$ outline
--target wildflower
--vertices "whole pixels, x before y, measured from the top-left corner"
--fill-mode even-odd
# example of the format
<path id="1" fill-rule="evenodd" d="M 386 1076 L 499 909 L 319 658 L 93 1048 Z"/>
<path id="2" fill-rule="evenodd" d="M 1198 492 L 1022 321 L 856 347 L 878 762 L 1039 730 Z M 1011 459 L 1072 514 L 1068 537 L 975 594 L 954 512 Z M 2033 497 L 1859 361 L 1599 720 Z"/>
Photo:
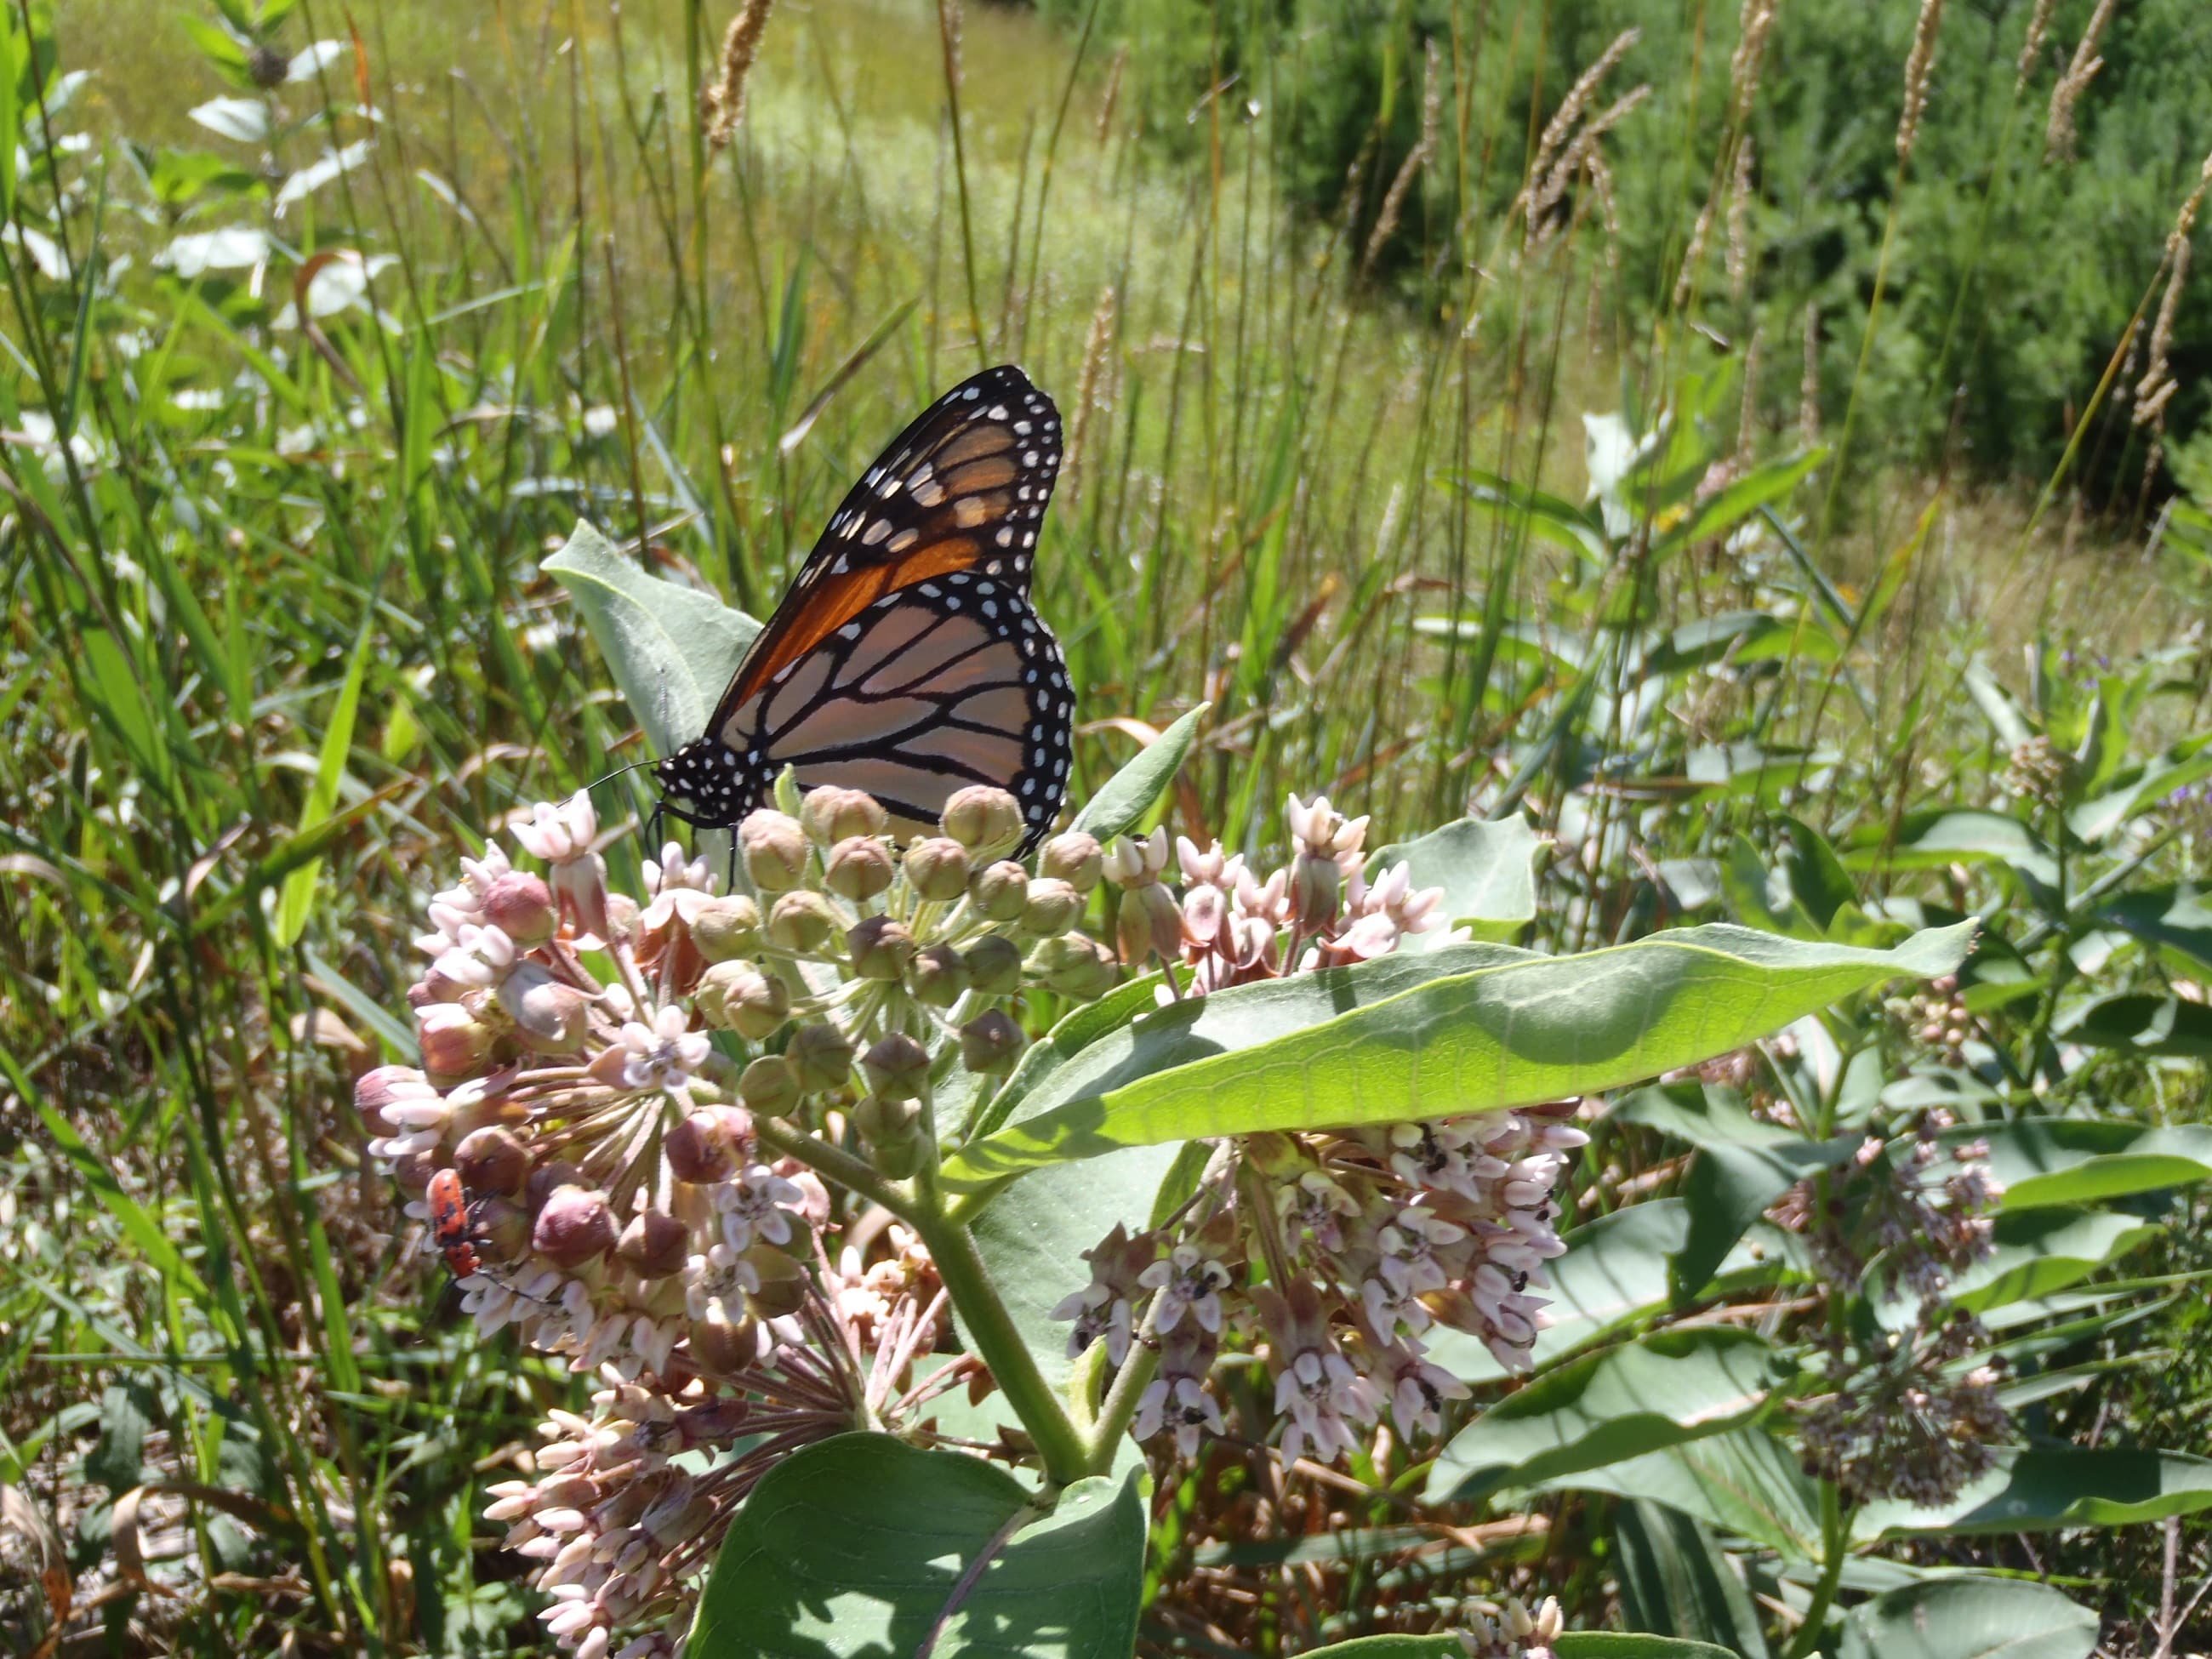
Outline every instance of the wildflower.
<path id="1" fill-rule="evenodd" d="M 632 1019 L 623 1026 L 619 1037 L 626 1054 L 620 1074 L 624 1086 L 635 1090 L 659 1089 L 680 1097 L 693 1073 L 703 1066 L 712 1048 L 705 1034 L 690 1030 L 684 1010 L 673 1005 L 658 1009 L 650 1024 Z"/>

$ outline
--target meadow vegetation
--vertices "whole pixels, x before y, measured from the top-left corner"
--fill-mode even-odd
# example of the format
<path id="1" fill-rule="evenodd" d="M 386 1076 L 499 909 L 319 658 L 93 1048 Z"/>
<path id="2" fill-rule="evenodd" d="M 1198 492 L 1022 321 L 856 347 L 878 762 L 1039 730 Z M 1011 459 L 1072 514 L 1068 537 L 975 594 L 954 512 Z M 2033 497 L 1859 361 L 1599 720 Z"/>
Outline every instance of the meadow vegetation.
<path id="1" fill-rule="evenodd" d="M 701 118 L 728 15 L 701 0 L 338 6 L 324 0 L 16 0 L 0 64 L 0 1652 L 510 1653 L 549 1647 L 484 1494 L 587 1386 L 556 1359 L 476 1336 L 364 1144 L 353 1080 L 416 1052 L 404 1011 L 424 897 L 518 817 L 653 750 L 601 638 L 542 562 L 586 520 L 631 568 L 764 616 L 848 482 L 914 408 L 982 364 L 1016 361 L 1060 403 L 1070 441 L 1036 581 L 1079 691 L 1075 803 L 1205 703 L 1154 818 L 1256 860 L 1279 858 L 1287 793 L 1372 814 L 1377 848 L 1462 818 L 1528 826 L 1545 849 L 1489 936 L 1558 953 L 1726 920 L 1825 949 L 1980 918 L 1981 945 L 1951 981 L 1852 994 L 1732 1057 L 1586 1104 L 1560 1224 L 1586 1268 L 1526 1384 L 1471 1347 L 1437 1449 L 1377 1437 L 1328 1467 L 1224 1437 L 1190 1461 L 1155 1445 L 1141 1651 L 1279 1653 L 1461 1622 L 1465 1597 L 1557 1599 L 1571 1629 L 1645 1632 L 1753 1658 L 1889 1652 L 1915 1628 L 2160 1659 L 2212 1644 L 2204 1292 L 2212 660 L 2212 288 L 2189 270 L 2212 162 L 2212 16 L 2187 1 L 1849 7 L 1131 0 L 787 0 L 771 12 L 726 136 Z M 640 782 L 598 793 L 616 878 L 635 884 Z M 1869 1473 L 1935 1462 L 1940 1491 Z"/>

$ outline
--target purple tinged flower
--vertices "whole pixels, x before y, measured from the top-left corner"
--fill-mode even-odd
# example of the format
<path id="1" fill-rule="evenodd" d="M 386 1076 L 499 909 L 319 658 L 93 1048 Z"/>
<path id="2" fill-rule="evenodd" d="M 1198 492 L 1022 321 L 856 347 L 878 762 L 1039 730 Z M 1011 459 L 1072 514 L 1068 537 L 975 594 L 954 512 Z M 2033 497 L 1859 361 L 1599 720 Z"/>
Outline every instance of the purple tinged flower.
<path id="1" fill-rule="evenodd" d="M 596 814 L 587 792 L 579 792 L 557 806 L 543 801 L 533 806 L 531 822 L 513 826 L 513 835 L 525 850 L 550 866 L 559 866 L 591 856 L 599 830 Z"/>
<path id="2" fill-rule="evenodd" d="M 706 1253 L 691 1255 L 684 1272 L 686 1314 L 694 1320 L 716 1320 L 735 1325 L 746 1316 L 745 1296 L 760 1289 L 759 1274 L 745 1257 L 722 1240 L 713 1244 Z"/>
<path id="3" fill-rule="evenodd" d="M 1132 1427 L 1133 1435 L 1140 1441 L 1151 1439 L 1164 1428 L 1172 1431 L 1179 1455 L 1186 1460 L 1196 1458 L 1204 1434 L 1220 1437 L 1227 1429 L 1218 1405 L 1206 1394 L 1200 1380 L 1186 1375 L 1171 1378 L 1164 1375 L 1154 1378 L 1141 1393 Z"/>
<path id="4" fill-rule="evenodd" d="M 1138 1274 L 1138 1284 L 1158 1292 L 1153 1312 L 1156 1328 L 1164 1335 L 1175 1330 L 1187 1312 L 1208 1335 L 1218 1334 L 1222 1328 L 1223 1309 L 1219 1292 L 1232 1282 L 1228 1267 L 1197 1243 L 1187 1241 L 1176 1245 L 1167 1258 L 1152 1263 Z"/>
<path id="5" fill-rule="evenodd" d="M 1418 1344 L 1395 1341 L 1377 1354 L 1376 1374 L 1389 1389 L 1389 1401 L 1391 1415 L 1401 1435 L 1424 1433 L 1433 1436 L 1442 1432 L 1442 1402 L 1469 1397 L 1470 1389 L 1459 1377 L 1428 1359 Z"/>
<path id="6" fill-rule="evenodd" d="M 764 1164 L 752 1164 L 734 1179 L 710 1188 L 710 1201 L 719 1215 L 722 1240 L 732 1253 L 743 1253 L 759 1241 L 780 1246 L 787 1244 L 794 1237 L 793 1218 L 804 1219 L 805 1190 Z"/>
<path id="7" fill-rule="evenodd" d="M 683 1007 L 671 1003 L 657 1010 L 650 1025 L 632 1019 L 623 1026 L 619 1040 L 625 1056 L 621 1074 L 623 1085 L 633 1090 L 659 1089 L 672 1096 L 680 1096 L 694 1074 L 705 1064 L 711 1052 L 711 1042 L 705 1033 L 690 1030 L 688 1016 Z"/>

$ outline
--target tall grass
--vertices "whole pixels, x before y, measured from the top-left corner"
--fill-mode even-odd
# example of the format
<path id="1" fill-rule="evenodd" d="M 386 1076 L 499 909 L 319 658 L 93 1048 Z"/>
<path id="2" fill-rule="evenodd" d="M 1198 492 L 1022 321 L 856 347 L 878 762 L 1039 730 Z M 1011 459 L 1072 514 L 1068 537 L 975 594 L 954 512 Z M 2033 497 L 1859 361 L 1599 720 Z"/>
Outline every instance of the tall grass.
<path id="1" fill-rule="evenodd" d="M 1176 827 L 1248 843 L 1285 790 L 1331 793 L 1401 830 L 1442 814 L 1530 810 L 1563 843 L 1559 937 L 1582 942 L 1648 926 L 1680 900 L 1622 849 L 1708 858 L 1784 804 L 1847 827 L 1998 769 L 1954 694 L 1967 652 L 2063 619 L 2108 649 L 2159 641 L 2176 618 L 2131 544 L 1934 477 L 1840 485 L 1664 562 L 1646 556 L 1692 495 L 1638 498 L 1596 555 L 1562 532 L 1545 497 L 1583 498 L 1588 416 L 1625 409 L 1622 433 L 1713 461 L 1707 495 L 1795 441 L 1738 416 L 1742 350 L 1681 309 L 1620 288 L 1604 158 L 1620 143 L 1675 145 L 1686 181 L 1747 117 L 1709 85 L 1679 132 L 1565 122 L 1515 218 L 1476 226 L 1472 264 L 1435 269 L 1453 227 L 1432 225 L 1420 279 L 1390 283 L 1356 213 L 1307 221 L 1285 198 L 1267 64 L 1188 112 L 1196 160 L 1178 163 L 1118 86 L 1142 70 L 1097 32 L 968 6 L 954 82 L 936 9 L 872 0 L 776 8 L 726 148 L 698 120 L 727 16 L 698 1 L 344 8 L 303 0 L 271 33 L 296 70 L 273 90 L 224 80 L 178 0 L 76 0 L 54 20 L 63 81 L 28 75 L 0 315 L 5 684 L 0 690 L 0 1479 L 27 1487 L 70 1534 L 81 1589 L 173 1651 L 309 1651 L 504 1650 L 527 1613 L 477 1530 L 481 1486 L 576 1383 L 545 1364 L 467 1344 L 358 1154 L 348 1076 L 410 1045 L 386 1009 L 410 978 L 411 919 L 447 848 L 644 750 L 538 557 L 586 516 L 653 567 L 764 612 L 846 485 L 914 406 L 979 363 L 1015 358 L 1060 400 L 1081 451 L 1050 521 L 1038 587 L 1082 692 L 1078 798 L 1159 725 L 1203 697 L 1213 714 L 1169 811 Z M 1453 6 L 1431 117 L 1462 218 L 1538 147 L 1568 88 L 1529 88 L 1528 132 L 1470 96 L 1479 9 Z M 1655 640 L 1746 608 L 1815 622 L 1848 652 L 1699 658 L 1657 688 L 1642 683 Z M 1621 68 L 1589 94 L 1597 111 L 1646 74 L 1714 78 L 1733 42 L 1718 16 L 1702 63 Z M 137 1596 L 109 1498 L 143 1483 L 134 1539 L 169 1595 Z M 1356 184 L 1419 224 L 1425 199 L 1373 169 Z M 1844 763 L 1879 799 L 1806 792 Z M 1733 162 L 1709 172 L 1723 226 Z M 1534 7 L 1492 27 L 1541 31 Z"/>

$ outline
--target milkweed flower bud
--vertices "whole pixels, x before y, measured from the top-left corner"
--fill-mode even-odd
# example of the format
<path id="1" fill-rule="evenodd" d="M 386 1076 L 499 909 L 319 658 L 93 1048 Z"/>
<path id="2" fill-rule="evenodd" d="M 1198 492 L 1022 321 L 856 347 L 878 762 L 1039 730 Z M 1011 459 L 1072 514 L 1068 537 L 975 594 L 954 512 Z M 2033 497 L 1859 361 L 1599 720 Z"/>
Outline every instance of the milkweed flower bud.
<path id="1" fill-rule="evenodd" d="M 805 878 L 810 855 L 807 838 L 799 822 L 774 809 L 762 808 L 750 814 L 738 826 L 738 837 L 745 871 L 757 890 L 763 893 L 782 893 L 799 886 Z"/>
<path id="2" fill-rule="evenodd" d="M 1183 916 L 1172 892 L 1156 880 L 1127 887 L 1119 897 L 1115 929 L 1123 962 L 1132 965 L 1140 964 L 1151 955 L 1158 955 L 1164 963 L 1174 961 L 1180 953 L 1183 935 Z"/>
<path id="3" fill-rule="evenodd" d="M 691 1230 L 686 1224 L 664 1212 L 649 1208 L 636 1214 L 621 1233 L 615 1248 L 618 1259 L 647 1278 L 664 1278 L 684 1269 Z"/>
<path id="4" fill-rule="evenodd" d="M 799 821 L 810 836 L 818 844 L 826 848 L 854 838 L 882 837 L 889 828 L 888 815 L 880 803 L 866 792 L 826 785 L 810 791 L 802 801 Z"/>
<path id="5" fill-rule="evenodd" d="M 970 880 L 970 894 L 978 909 L 988 921 L 1004 923 L 1019 921 L 1027 904 L 1028 875 L 1020 865 L 1011 860 L 1000 860 L 983 867 Z"/>
<path id="6" fill-rule="evenodd" d="M 696 1001 L 710 1023 L 734 1031 L 749 1041 L 758 1042 L 772 1035 L 789 1019 L 791 996 L 781 981 L 741 960 L 717 963 L 706 971 L 694 994 Z"/>
<path id="7" fill-rule="evenodd" d="M 935 1007 L 950 1007 L 969 987 L 969 975 L 959 951 L 950 944 L 939 943 L 927 946 L 918 951 L 906 975 L 907 988 L 920 1001 Z"/>
<path id="8" fill-rule="evenodd" d="M 1054 837 L 1044 844 L 1039 860 L 1040 875 L 1065 881 L 1079 894 L 1087 894 L 1097 886 L 1103 869 L 1103 851 L 1097 839 L 1087 833 L 1075 830 Z"/>
<path id="9" fill-rule="evenodd" d="M 385 1065 L 364 1073 L 355 1084 L 355 1104 L 371 1135 L 382 1136 L 398 1132 L 399 1125 L 384 1112 L 387 1105 L 398 1103 L 439 1100 L 438 1093 L 417 1067 Z"/>
<path id="10" fill-rule="evenodd" d="M 797 1069 L 802 1088 L 808 1093 L 820 1093 L 842 1087 L 850 1073 L 854 1052 L 852 1044 L 833 1024 L 819 1024 L 801 1026 L 793 1035 L 785 1056 Z"/>
<path id="11" fill-rule="evenodd" d="M 482 910 L 487 922 L 497 927 L 516 945 L 526 949 L 544 943 L 552 937 L 559 921 L 550 891 L 544 879 L 529 873 L 510 870 L 493 880 L 482 898 Z"/>
<path id="12" fill-rule="evenodd" d="M 1001 1075 L 1012 1070 L 1026 1044 L 1021 1028 L 1002 1010 L 990 1009 L 965 1023 L 959 1030 L 963 1062 L 969 1071 L 983 1075 Z"/>
<path id="13" fill-rule="evenodd" d="M 678 1180 L 698 1184 L 715 1183 L 729 1179 L 739 1166 L 743 1147 L 731 1124 L 720 1109 L 712 1108 L 690 1113 L 668 1131 L 664 1148 L 672 1173 Z"/>
<path id="14" fill-rule="evenodd" d="M 470 1132 L 455 1148 L 454 1164 L 469 1190 L 513 1196 L 522 1190 L 530 1171 L 530 1154 L 521 1140 L 511 1129 L 502 1126 L 483 1126 Z"/>
<path id="15" fill-rule="evenodd" d="M 896 1100 L 909 1099 L 927 1091 L 930 1065 L 928 1052 L 918 1041 L 901 1032 L 886 1035 L 867 1050 L 861 1060 L 863 1070 L 875 1093 Z"/>
<path id="16" fill-rule="evenodd" d="M 805 1304 L 810 1285 L 804 1264 L 778 1249 L 758 1244 L 744 1253 L 744 1262 L 753 1273 L 756 1283 L 748 1298 L 752 1310 L 761 1317 L 775 1318 L 795 1313 Z"/>
<path id="17" fill-rule="evenodd" d="M 837 924 L 836 915 L 822 895 L 806 889 L 783 894 L 775 901 L 769 914 L 768 933 L 770 942 L 779 949 L 797 955 L 808 955 L 820 949 Z"/>
<path id="18" fill-rule="evenodd" d="M 879 839 L 856 836 L 840 841 L 831 848 L 825 862 L 823 884 L 830 891 L 852 901 L 873 899 L 890 887 L 897 871 L 889 848 Z"/>
<path id="19" fill-rule="evenodd" d="M 1045 877 L 1029 883 L 1024 907 L 1019 921 L 1022 931 L 1036 937 L 1048 937 L 1066 933 L 1080 918 L 1085 901 L 1072 884 L 1061 878 Z"/>
<path id="20" fill-rule="evenodd" d="M 749 1109 L 763 1116 L 781 1115 L 794 1109 L 802 1097 L 798 1073 L 787 1059 L 779 1055 L 762 1055 L 750 1063 L 739 1079 L 738 1093 Z"/>
<path id="21" fill-rule="evenodd" d="M 878 1093 L 866 1097 L 854 1109 L 853 1122 L 870 1148 L 877 1168 L 882 1174 L 896 1181 L 911 1176 L 920 1166 L 923 1149 L 920 1130 L 921 1103 L 912 1099 L 891 1099 Z"/>
<path id="22" fill-rule="evenodd" d="M 903 864 L 908 880 L 918 897 L 929 902 L 941 903 L 955 902 L 966 893 L 971 867 L 967 852 L 961 843 L 945 836 L 921 838 L 909 844 L 905 852 Z"/>
<path id="23" fill-rule="evenodd" d="M 1119 975 L 1114 954 L 1089 939 L 1070 934 L 1042 941 L 1030 960 L 1030 970 L 1049 990 L 1082 1000 L 1093 1000 L 1112 988 Z"/>
<path id="24" fill-rule="evenodd" d="M 1013 795 L 1003 789 L 989 786 L 969 786 L 953 793 L 944 808 L 940 821 L 945 835 L 959 843 L 979 860 L 998 856 L 1010 851 L 1020 842 L 1025 830 L 1021 810 Z"/>
<path id="25" fill-rule="evenodd" d="M 550 970 L 533 961 L 519 963 L 501 982 L 497 994 L 499 1004 L 537 1050 L 548 1054 L 571 1054 L 582 1047 L 587 1030 L 591 997 L 575 987 L 556 979 Z"/>
<path id="26" fill-rule="evenodd" d="M 1009 996 L 1020 988 L 1022 967 L 1020 948 L 1002 934 L 987 933 L 975 940 L 963 954 L 971 989 L 981 996 Z"/>
<path id="27" fill-rule="evenodd" d="M 853 970 L 860 978 L 896 981 L 902 977 L 917 949 L 911 933 L 902 924 L 886 916 L 870 916 L 847 931 L 846 945 Z"/>
<path id="28" fill-rule="evenodd" d="M 618 1240 L 613 1214 L 605 1194 L 577 1185 L 563 1186 L 550 1194 L 537 1214 L 532 1234 L 532 1248 L 558 1267 L 573 1269 L 609 1254 Z"/>
<path id="29" fill-rule="evenodd" d="M 433 1003 L 417 1012 L 418 1044 L 428 1072 L 434 1075 L 457 1079 L 474 1074 L 489 1059 L 495 1039 L 494 1033 L 459 1002 Z"/>
<path id="30" fill-rule="evenodd" d="M 757 903 L 744 895 L 724 895 L 708 898 L 698 908 L 689 922 L 691 939 L 709 963 L 729 961 L 757 951 L 761 944 L 762 918 Z"/>
<path id="31" fill-rule="evenodd" d="M 587 792 L 580 791 L 558 805 L 540 802 L 533 807 L 531 823 L 515 824 L 512 833 L 526 851 L 550 865 L 558 866 L 590 856 L 598 836 L 598 819 Z"/>

